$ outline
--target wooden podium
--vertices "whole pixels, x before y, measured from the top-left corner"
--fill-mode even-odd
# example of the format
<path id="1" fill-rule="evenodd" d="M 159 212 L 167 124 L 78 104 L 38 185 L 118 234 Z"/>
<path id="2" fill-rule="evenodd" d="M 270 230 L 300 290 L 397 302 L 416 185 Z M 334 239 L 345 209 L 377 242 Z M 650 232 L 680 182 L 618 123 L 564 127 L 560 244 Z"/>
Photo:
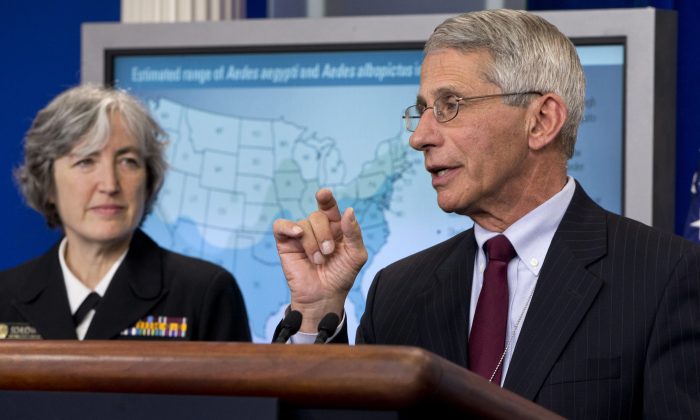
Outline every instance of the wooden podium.
<path id="1" fill-rule="evenodd" d="M 327 345 L 286 345 L 219 343 L 120 341 L 9 341 L 0 343 L 0 387 L 4 398 L 20 398 L 31 394 L 33 398 L 22 402 L 27 408 L 41 403 L 42 399 L 108 394 L 126 396 L 165 395 L 178 402 L 176 395 L 234 397 L 248 401 L 265 401 L 273 418 L 304 418 L 304 414 L 331 412 L 336 419 L 339 413 L 345 413 L 345 418 L 364 418 L 366 413 L 385 414 L 390 418 L 419 417 L 433 413 L 501 419 L 544 419 L 560 417 L 535 404 L 492 384 L 472 373 L 427 351 L 410 347 Z M 242 418 L 230 413 L 219 413 L 221 418 Z M 263 418 L 262 413 L 254 414 L 252 418 Z M 215 418 L 209 414 L 200 418 Z M 72 401 L 71 406 L 83 403 Z"/>

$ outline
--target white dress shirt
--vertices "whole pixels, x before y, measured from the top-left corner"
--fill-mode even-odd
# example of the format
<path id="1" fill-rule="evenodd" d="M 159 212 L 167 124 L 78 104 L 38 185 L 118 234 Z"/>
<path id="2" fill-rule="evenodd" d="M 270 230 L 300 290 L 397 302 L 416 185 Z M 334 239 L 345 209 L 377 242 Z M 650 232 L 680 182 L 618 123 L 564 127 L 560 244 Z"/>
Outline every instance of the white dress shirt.
<path id="1" fill-rule="evenodd" d="M 67 238 L 64 237 L 59 247 L 59 260 L 68 297 L 71 314 L 75 313 L 81 304 L 89 294 L 93 291 L 83 284 L 70 270 L 65 260 L 65 254 L 67 242 Z M 123 261 L 128 251 L 128 248 L 117 260 L 98 283 L 95 288 L 94 292 L 103 297 L 115 273 L 120 265 Z M 95 309 L 89 311 L 85 318 L 76 328 L 76 333 L 79 340 L 83 340 L 90 325 L 95 312 Z"/>
<path id="2" fill-rule="evenodd" d="M 514 349 L 542 266 L 554 235 L 574 194 L 575 184 L 574 179 L 568 176 L 568 181 L 561 191 L 508 227 L 502 234 L 507 237 L 518 255 L 508 265 L 507 275 L 508 279 L 509 301 L 506 336 L 506 351 L 503 363 L 501 386 L 505 380 Z M 470 305 L 470 331 L 483 281 L 483 273 L 486 267 L 487 259 L 483 249 L 484 243 L 500 233 L 489 231 L 475 223 L 474 230 L 478 248 L 475 258 Z"/>

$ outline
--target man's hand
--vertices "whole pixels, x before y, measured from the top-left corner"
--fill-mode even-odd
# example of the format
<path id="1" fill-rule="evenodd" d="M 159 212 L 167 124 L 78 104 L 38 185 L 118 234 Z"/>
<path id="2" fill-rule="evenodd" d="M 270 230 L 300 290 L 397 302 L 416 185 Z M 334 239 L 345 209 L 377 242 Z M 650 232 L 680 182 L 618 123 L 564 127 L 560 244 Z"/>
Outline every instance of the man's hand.
<path id="1" fill-rule="evenodd" d="M 352 208 L 346 209 L 342 217 L 336 201 L 329 189 L 321 189 L 316 194 L 318 210 L 310 214 L 308 218 L 298 222 L 282 219 L 275 220 L 273 230 L 283 270 L 291 292 L 291 308 L 300 311 L 303 315 L 302 332 L 316 332 L 318 324 L 322 317 L 330 311 L 342 316 L 344 303 L 358 273 L 367 260 L 368 255 L 362 239 L 361 230 Z"/>

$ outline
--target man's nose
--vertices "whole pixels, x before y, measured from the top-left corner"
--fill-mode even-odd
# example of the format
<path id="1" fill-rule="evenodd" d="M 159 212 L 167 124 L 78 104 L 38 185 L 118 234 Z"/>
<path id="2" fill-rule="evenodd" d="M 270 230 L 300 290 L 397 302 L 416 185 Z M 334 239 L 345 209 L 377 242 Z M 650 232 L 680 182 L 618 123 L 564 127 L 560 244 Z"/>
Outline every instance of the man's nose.
<path id="1" fill-rule="evenodd" d="M 438 127 L 440 123 L 437 121 L 431 107 L 422 114 L 414 131 L 410 137 L 409 142 L 410 146 L 416 150 L 421 151 L 429 147 L 434 146 L 438 143 L 439 139 L 438 132 Z"/>

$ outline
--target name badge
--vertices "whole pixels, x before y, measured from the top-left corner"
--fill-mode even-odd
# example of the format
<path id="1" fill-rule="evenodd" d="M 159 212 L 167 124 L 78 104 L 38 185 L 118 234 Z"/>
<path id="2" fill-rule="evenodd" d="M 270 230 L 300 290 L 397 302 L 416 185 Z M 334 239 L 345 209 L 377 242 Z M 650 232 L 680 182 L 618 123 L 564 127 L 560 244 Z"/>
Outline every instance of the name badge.
<path id="1" fill-rule="evenodd" d="M 27 323 L 0 323 L 0 340 L 39 340 L 43 338 L 34 327 Z"/>

